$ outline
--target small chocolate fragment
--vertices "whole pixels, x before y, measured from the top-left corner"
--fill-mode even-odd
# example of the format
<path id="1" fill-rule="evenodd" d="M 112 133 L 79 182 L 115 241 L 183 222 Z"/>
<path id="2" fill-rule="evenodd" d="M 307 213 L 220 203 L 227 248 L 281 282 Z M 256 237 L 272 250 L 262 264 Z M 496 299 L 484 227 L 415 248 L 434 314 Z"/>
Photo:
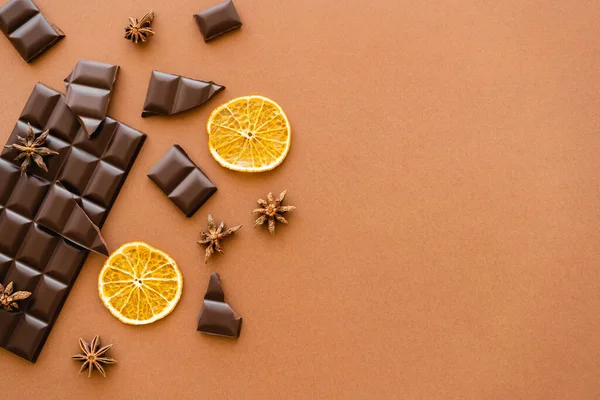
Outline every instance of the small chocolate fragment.
<path id="1" fill-rule="evenodd" d="M 106 117 L 109 104 L 112 92 L 119 68 L 120 66 L 85 60 L 80 60 L 75 67 L 69 76 L 64 80 L 67 88 L 66 103 L 76 116 L 88 136 L 92 136 Z"/>
<path id="2" fill-rule="evenodd" d="M 176 75 L 153 71 L 151 77 L 142 114 L 143 118 L 154 115 L 174 115 L 194 108 L 203 104 L 226 88 L 211 81 L 207 82 Z"/>
<path id="3" fill-rule="evenodd" d="M 35 60 L 59 41 L 66 36 L 57 26 L 49 23 L 32 0 L 11 0 L 0 8 L 0 28 L 16 49 L 24 60 L 29 63 Z"/>
<path id="4" fill-rule="evenodd" d="M 217 190 L 215 186 L 180 146 L 176 143 L 150 171 L 147 175 L 167 196 L 169 199 L 175 203 L 187 217 L 191 217 Z"/>
<path id="5" fill-rule="evenodd" d="M 86 249 L 108 257 L 109 251 L 99 229 L 89 218 L 83 209 L 80 207 L 72 193 L 66 190 L 60 182 L 56 181 L 50 188 L 36 218 L 36 222 L 41 226 L 56 233 L 66 239 Z"/>
<path id="6" fill-rule="evenodd" d="M 45 146 L 60 153 L 46 159 L 48 171 L 38 168 L 31 168 L 28 174 L 20 176 L 20 161 L 15 161 L 14 150 L 0 148 L 0 261 L 0 282 L 7 283 L 13 281 L 18 290 L 32 292 L 31 297 L 20 304 L 20 312 L 0 312 L 0 346 L 20 357 L 32 362 L 36 361 L 89 252 L 72 241 L 42 226 L 37 220 L 42 208 L 52 206 L 52 217 L 60 217 L 66 210 L 59 208 L 60 202 L 46 202 L 46 197 L 56 189 L 54 182 L 59 181 L 62 186 L 58 192 L 68 191 L 92 222 L 99 228 L 103 225 L 144 142 L 146 135 L 109 117 L 101 125 L 97 134 L 89 138 L 81 127 L 76 117 L 66 104 L 62 94 L 38 82 L 34 88 L 6 144 L 18 143 L 18 136 L 26 136 L 29 123 L 37 131 L 49 131 Z M 68 223 L 75 222 L 75 232 L 80 232 L 77 219 L 70 217 Z M 67 237 L 72 236 L 70 225 L 66 224 Z M 97 233 L 94 229 L 88 230 L 92 237 Z M 89 221 L 83 221 L 85 227 L 90 228 Z"/>
<path id="7" fill-rule="evenodd" d="M 200 30 L 204 37 L 205 43 L 215 38 L 228 32 L 241 27 L 242 23 L 232 0 L 227 0 L 219 4 L 193 15 Z"/>
<path id="8" fill-rule="evenodd" d="M 225 302 L 223 290 L 220 281 L 219 274 L 215 272 L 211 274 L 202 309 L 199 318 L 198 327 L 198 331 L 208 334 L 235 338 L 239 338 L 241 330 L 242 321 L 242 317 L 236 314 L 234 310 Z"/>

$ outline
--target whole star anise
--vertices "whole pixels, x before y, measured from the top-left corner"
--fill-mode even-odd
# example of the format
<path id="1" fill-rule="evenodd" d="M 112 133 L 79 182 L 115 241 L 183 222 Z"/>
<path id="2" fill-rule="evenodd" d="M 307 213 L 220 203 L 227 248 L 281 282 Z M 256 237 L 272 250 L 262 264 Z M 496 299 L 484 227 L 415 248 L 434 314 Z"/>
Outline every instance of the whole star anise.
<path id="1" fill-rule="evenodd" d="M 208 232 L 201 232 L 201 239 L 198 244 L 206 245 L 205 259 L 205 263 L 207 263 L 211 256 L 214 254 L 215 250 L 224 255 L 220 244 L 220 240 L 230 236 L 242 227 L 242 224 L 225 230 L 225 225 L 223 221 L 217 228 L 215 221 L 209 212 L 208 217 Z"/>
<path id="2" fill-rule="evenodd" d="M 0 286 L 0 304 L 4 309 L 8 311 L 12 311 L 19 308 L 18 304 L 15 302 L 26 299 L 31 296 L 31 292 L 25 291 L 18 291 L 13 294 L 13 282 L 9 282 L 5 288 L 1 283 Z"/>
<path id="3" fill-rule="evenodd" d="M 17 138 L 20 143 L 15 143 L 11 145 L 5 145 L 6 148 L 10 148 L 19 151 L 20 153 L 15 159 L 15 161 L 23 160 L 20 168 L 22 177 L 30 166 L 32 160 L 42 169 L 47 172 L 48 169 L 43 159 L 44 156 L 60 154 L 59 153 L 48 148 L 41 146 L 45 143 L 49 133 L 49 130 L 44 131 L 36 139 L 34 131 L 30 124 L 28 124 L 28 128 L 27 139 L 17 135 Z"/>
<path id="4" fill-rule="evenodd" d="M 125 29 L 125 38 L 129 40 L 134 43 L 144 43 L 149 37 L 155 35 L 151 28 L 151 24 L 154 18 L 154 12 L 151 10 L 140 19 L 140 20 L 129 17 L 129 25 Z"/>
<path id="5" fill-rule="evenodd" d="M 281 215 L 294 210 L 296 210 L 296 206 L 283 206 L 281 205 L 288 191 L 284 190 L 275 200 L 271 192 L 267 196 L 267 200 L 259 199 L 257 201 L 262 208 L 254 209 L 253 214 L 260 214 L 260 217 L 256 220 L 254 225 L 255 227 L 263 224 L 268 221 L 268 228 L 271 235 L 275 235 L 275 222 L 278 221 L 288 225 L 288 221 Z"/>
<path id="6" fill-rule="evenodd" d="M 88 377 L 90 377 L 94 369 L 96 369 L 106 378 L 106 374 L 102 365 L 103 364 L 109 365 L 118 362 L 111 358 L 106 357 L 106 353 L 111 349 L 112 344 L 100 348 L 100 338 L 97 334 L 90 344 L 80 337 L 79 343 L 82 353 L 77 355 L 72 356 L 72 359 L 83 362 L 81 367 L 79 373 L 83 372 L 87 367 L 88 371 Z"/>

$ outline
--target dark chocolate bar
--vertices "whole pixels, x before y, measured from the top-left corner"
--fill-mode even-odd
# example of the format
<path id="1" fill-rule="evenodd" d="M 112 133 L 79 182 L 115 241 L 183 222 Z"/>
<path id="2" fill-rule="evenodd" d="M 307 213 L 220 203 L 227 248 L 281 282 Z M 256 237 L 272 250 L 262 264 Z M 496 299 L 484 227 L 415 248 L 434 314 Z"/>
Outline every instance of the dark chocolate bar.
<path id="1" fill-rule="evenodd" d="M 48 171 L 33 167 L 26 175 L 21 177 L 14 149 L 4 149 L 0 155 L 0 281 L 6 284 L 12 280 L 19 289 L 32 292 L 32 296 L 23 302 L 19 312 L 0 311 L 0 346 L 32 362 L 36 360 L 76 278 L 88 254 L 88 250 L 68 239 L 88 241 L 94 234 L 89 228 L 89 222 L 84 221 L 71 210 L 62 208 L 59 201 L 50 201 L 53 188 L 63 190 L 60 186 L 53 186 L 56 180 L 68 191 L 97 227 L 102 226 L 130 170 L 145 139 L 144 134 L 108 117 L 94 137 L 89 138 L 66 103 L 63 94 L 37 83 L 7 143 L 14 143 L 27 132 L 29 122 L 36 131 L 50 130 L 45 146 L 60 153 L 47 159 Z M 71 214 L 61 234 L 53 232 L 61 227 L 51 226 L 53 219 L 62 220 L 64 211 Z M 72 225 L 79 219 L 84 224 L 83 228 Z"/>
<path id="2" fill-rule="evenodd" d="M 71 73 L 65 80 L 67 89 L 66 102 L 75 115 L 88 136 L 92 136 L 106 117 L 109 104 L 112 92 L 119 68 L 120 66 L 85 60 L 80 60 Z"/>
<path id="3" fill-rule="evenodd" d="M 65 37 L 64 33 L 54 25 L 49 23 L 36 5 L 32 0 L 11 0 L 0 8 L 0 29 L 12 43 L 23 59 L 29 63 L 36 59 L 63 38 Z"/>
<path id="4" fill-rule="evenodd" d="M 187 217 L 191 217 L 217 190 L 215 186 L 180 146 L 176 144 L 172 147 L 152 169 L 147 175 L 167 196 L 171 200 L 180 208 Z"/>
<path id="5" fill-rule="evenodd" d="M 194 15 L 195 20 L 204 38 L 205 42 L 209 41 L 232 30 L 240 28 L 242 24 L 241 20 L 234 5 L 232 0 L 227 0 L 219 4 Z"/>
<path id="6" fill-rule="evenodd" d="M 218 93 L 226 88 L 213 82 L 207 82 L 184 77 L 182 76 L 153 71 L 150 80 L 142 115 L 143 118 L 154 115 L 172 115 L 186 111 L 202 105 Z"/>
<path id="7" fill-rule="evenodd" d="M 234 310 L 225 302 L 224 292 L 221 285 L 219 274 L 215 272 L 211 274 L 201 313 L 200 313 L 198 325 L 198 331 L 208 334 L 236 338 L 240 336 L 242 321 L 242 317 L 236 314 Z"/>

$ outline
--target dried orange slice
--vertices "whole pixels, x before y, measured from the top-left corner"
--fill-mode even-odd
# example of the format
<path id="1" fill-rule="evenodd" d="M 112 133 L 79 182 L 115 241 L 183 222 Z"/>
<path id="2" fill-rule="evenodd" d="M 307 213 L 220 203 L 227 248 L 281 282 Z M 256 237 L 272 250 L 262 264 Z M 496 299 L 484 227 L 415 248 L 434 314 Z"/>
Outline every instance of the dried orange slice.
<path id="1" fill-rule="evenodd" d="M 208 143 L 210 152 L 217 162 L 224 167 L 237 171 L 248 172 L 259 172 L 271 170 L 283 162 L 289 151 L 291 140 L 291 130 L 289 122 L 285 114 L 279 105 L 270 99 L 260 96 L 247 96 L 234 99 L 218 107 L 211 113 L 207 125 L 207 130 L 209 137 Z"/>
<path id="2" fill-rule="evenodd" d="M 138 325 L 148 324 L 156 321 L 171 313 L 181 297 L 183 282 L 182 275 L 176 263 L 169 255 L 142 242 L 125 243 L 109 257 L 99 275 L 99 294 L 104 304 L 111 313 L 122 322 L 127 324 Z"/>

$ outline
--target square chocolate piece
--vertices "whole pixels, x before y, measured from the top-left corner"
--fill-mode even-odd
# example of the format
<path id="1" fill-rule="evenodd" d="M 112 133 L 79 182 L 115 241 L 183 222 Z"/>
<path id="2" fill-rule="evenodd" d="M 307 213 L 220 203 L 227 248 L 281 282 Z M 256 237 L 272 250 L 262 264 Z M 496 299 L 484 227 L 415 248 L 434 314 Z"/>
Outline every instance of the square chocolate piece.
<path id="1" fill-rule="evenodd" d="M 64 33 L 57 27 L 49 23 L 32 0 L 11 0 L 0 8 L 0 29 L 11 42 L 24 60 L 29 63 L 36 59 L 60 40 L 65 37 Z"/>
<path id="2" fill-rule="evenodd" d="M 219 4 L 193 15 L 199 28 L 204 37 L 205 43 L 219 36 L 242 26 L 241 20 L 234 5 L 232 0 L 227 0 Z"/>
<path id="3" fill-rule="evenodd" d="M 147 175 L 181 210 L 188 218 L 194 215 L 197 210 L 217 191 L 216 187 L 192 160 L 180 146 L 175 144 L 152 169 Z"/>

